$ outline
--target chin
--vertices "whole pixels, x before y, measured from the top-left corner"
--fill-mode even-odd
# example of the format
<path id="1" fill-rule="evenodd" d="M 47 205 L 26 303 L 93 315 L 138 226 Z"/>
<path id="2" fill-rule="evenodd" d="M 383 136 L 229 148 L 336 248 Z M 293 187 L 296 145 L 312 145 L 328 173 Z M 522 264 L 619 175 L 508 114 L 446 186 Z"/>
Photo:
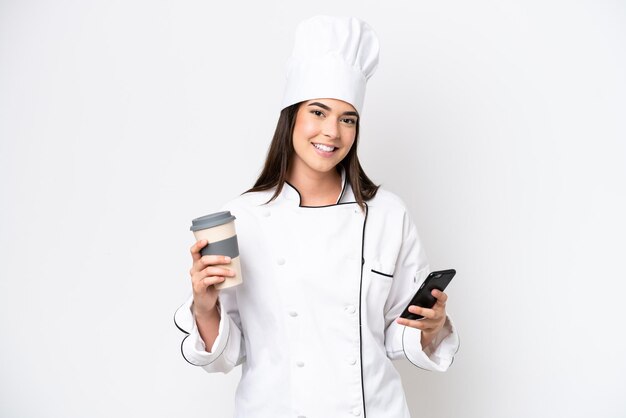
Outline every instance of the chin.
<path id="1" fill-rule="evenodd" d="M 338 164 L 330 164 L 326 163 L 328 164 L 317 164 L 309 165 L 309 167 L 313 170 L 318 172 L 325 173 L 332 171 L 336 166 Z"/>

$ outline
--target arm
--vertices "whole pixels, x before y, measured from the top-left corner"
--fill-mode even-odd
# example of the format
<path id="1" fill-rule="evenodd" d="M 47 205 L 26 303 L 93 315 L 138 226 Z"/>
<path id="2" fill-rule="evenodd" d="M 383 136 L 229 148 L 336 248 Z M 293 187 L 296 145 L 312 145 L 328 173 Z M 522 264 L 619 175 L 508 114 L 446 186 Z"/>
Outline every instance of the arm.
<path id="1" fill-rule="evenodd" d="M 186 334 L 181 346 L 182 355 L 191 364 L 201 366 L 208 372 L 228 372 L 236 365 L 242 363 L 244 355 L 242 333 L 235 289 L 228 288 L 221 291 L 215 288 L 215 284 L 223 282 L 225 276 L 231 276 L 235 274 L 229 269 L 218 267 L 231 261 L 228 257 L 212 255 L 201 256 L 200 250 L 207 244 L 206 240 L 199 240 L 190 249 L 193 261 L 193 265 L 190 271 L 192 281 L 193 295 L 176 311 L 174 319 L 178 328 Z"/>
<path id="2" fill-rule="evenodd" d="M 203 321 L 195 317 L 193 311 L 193 296 L 189 297 L 187 301 L 176 311 L 174 320 L 178 328 L 186 334 L 181 345 L 181 352 L 185 360 L 193 365 L 200 366 L 207 372 L 218 372 L 227 373 L 245 360 L 245 354 L 244 341 L 240 323 L 235 290 L 230 288 L 220 291 L 219 303 L 217 309 L 218 319 L 217 330 L 211 329 L 209 333 L 215 333 L 215 338 L 212 344 L 206 344 L 202 336 L 204 326 Z"/>
<path id="3" fill-rule="evenodd" d="M 420 242 L 416 227 L 405 210 L 403 225 L 402 243 L 396 263 L 393 282 L 385 307 L 385 344 L 388 356 L 393 360 L 405 357 L 416 366 L 428 370 L 445 371 L 451 364 L 459 346 L 459 337 L 450 318 L 444 312 L 445 318 L 441 318 L 443 324 L 436 332 L 426 331 L 423 339 L 421 329 L 403 325 L 396 320 L 430 272 L 423 247 Z M 415 312 L 423 315 L 425 311 Z"/>
<path id="4" fill-rule="evenodd" d="M 212 347 L 219 333 L 220 318 L 221 314 L 219 308 L 217 306 L 211 311 L 205 314 L 198 313 L 195 309 L 192 308 L 199 334 L 203 342 L 210 347 Z"/>

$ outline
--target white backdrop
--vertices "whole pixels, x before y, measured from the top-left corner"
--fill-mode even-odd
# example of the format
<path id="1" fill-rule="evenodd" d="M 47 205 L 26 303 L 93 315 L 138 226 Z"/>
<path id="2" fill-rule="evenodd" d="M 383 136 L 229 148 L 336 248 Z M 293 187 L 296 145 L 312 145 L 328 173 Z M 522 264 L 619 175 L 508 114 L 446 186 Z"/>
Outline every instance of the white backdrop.
<path id="1" fill-rule="evenodd" d="M 380 68 L 370 81 L 363 116 L 360 155 L 369 177 L 401 196 L 412 209 L 433 268 L 456 268 L 459 274 L 449 289 L 449 310 L 461 333 L 461 349 L 449 373 L 435 375 L 398 362 L 414 417 L 451 418 L 554 417 L 625 417 L 626 378 L 622 258 L 626 233 L 626 4 L 622 1 L 340 1 L 291 2 L 285 1 L 0 1 L 0 417 L 231 417 L 235 389 L 241 371 L 212 376 L 185 363 L 178 350 L 182 336 L 172 323 L 173 312 L 189 293 L 190 219 L 212 211 L 253 184 L 262 164 L 278 115 L 286 64 L 298 21 L 316 14 L 356 15 L 370 23 L 381 38 Z"/>

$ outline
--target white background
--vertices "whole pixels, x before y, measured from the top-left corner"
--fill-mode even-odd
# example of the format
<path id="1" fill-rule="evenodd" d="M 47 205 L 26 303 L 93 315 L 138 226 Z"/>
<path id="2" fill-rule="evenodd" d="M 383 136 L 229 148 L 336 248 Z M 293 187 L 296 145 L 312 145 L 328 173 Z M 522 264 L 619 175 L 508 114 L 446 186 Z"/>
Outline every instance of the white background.
<path id="1" fill-rule="evenodd" d="M 381 42 L 380 68 L 370 81 L 363 114 L 359 153 L 368 175 L 403 198 L 412 209 L 433 268 L 456 268 L 459 273 L 449 289 L 449 310 L 461 333 L 461 350 L 449 372 L 435 375 L 398 362 L 414 417 L 626 417 L 626 350 L 623 269 L 626 229 L 626 5 L 621 1 L 320 1 L 310 2 L 270 1 L 3 1 L 0 9 L 0 417 L 227 417 L 232 415 L 234 391 L 240 372 L 210 375 L 184 362 L 178 349 L 182 335 L 174 326 L 171 315 L 189 292 L 190 219 L 213 211 L 252 185 L 260 169 L 278 117 L 286 64 L 298 21 L 316 14 L 356 15 L 373 25 Z"/>

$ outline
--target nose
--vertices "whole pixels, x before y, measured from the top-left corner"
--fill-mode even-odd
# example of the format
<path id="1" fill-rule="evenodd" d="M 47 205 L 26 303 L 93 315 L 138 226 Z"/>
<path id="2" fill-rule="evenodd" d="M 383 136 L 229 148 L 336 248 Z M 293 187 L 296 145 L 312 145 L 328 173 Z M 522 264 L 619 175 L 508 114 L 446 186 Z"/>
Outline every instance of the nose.
<path id="1" fill-rule="evenodd" d="M 325 120 L 323 125 L 322 130 L 323 135 L 329 138 L 333 139 L 338 138 L 339 134 L 339 129 L 338 124 L 339 122 L 330 117 Z"/>

